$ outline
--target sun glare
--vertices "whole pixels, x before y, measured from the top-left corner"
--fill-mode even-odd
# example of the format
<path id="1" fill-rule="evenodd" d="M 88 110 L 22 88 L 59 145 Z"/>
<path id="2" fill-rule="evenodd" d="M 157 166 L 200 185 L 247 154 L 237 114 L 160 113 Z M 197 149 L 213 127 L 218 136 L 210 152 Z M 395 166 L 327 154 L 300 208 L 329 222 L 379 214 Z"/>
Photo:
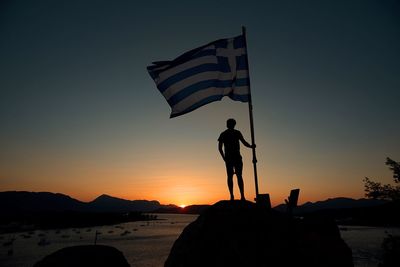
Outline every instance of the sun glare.
<path id="1" fill-rule="evenodd" d="M 182 204 L 178 206 L 181 208 L 185 208 L 187 206 L 183 204 Z"/>

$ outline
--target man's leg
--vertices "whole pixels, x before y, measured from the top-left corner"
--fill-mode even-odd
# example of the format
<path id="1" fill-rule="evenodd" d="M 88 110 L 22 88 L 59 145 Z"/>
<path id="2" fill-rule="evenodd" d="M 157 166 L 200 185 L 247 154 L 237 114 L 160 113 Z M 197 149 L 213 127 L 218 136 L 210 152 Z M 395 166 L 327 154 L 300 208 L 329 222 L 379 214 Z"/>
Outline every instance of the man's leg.
<path id="1" fill-rule="evenodd" d="M 227 182 L 230 194 L 230 199 L 233 200 L 234 200 L 233 187 L 233 164 L 226 162 L 227 178 Z"/>
<path id="2" fill-rule="evenodd" d="M 244 189 L 244 184 L 243 180 L 242 175 L 243 164 L 241 160 L 237 162 L 236 161 L 235 168 L 235 172 L 237 177 L 239 190 L 240 190 L 241 198 L 241 200 L 245 200 Z"/>

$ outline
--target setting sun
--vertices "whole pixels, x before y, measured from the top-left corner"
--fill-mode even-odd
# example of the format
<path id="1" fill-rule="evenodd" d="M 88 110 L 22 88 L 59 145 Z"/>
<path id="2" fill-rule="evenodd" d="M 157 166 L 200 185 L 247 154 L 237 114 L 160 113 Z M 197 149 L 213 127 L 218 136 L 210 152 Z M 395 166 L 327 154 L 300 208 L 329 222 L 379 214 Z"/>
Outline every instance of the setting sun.
<path id="1" fill-rule="evenodd" d="M 178 206 L 181 208 L 184 208 L 188 205 L 182 204 Z"/>

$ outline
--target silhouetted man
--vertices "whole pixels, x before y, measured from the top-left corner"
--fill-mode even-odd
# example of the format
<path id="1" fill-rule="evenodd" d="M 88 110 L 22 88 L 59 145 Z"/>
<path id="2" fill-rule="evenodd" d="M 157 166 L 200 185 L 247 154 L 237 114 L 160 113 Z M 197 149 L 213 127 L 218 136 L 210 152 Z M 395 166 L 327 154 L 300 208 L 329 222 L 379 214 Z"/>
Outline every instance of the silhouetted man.
<path id="1" fill-rule="evenodd" d="M 243 164 L 241 155 L 240 154 L 240 147 L 239 140 L 247 147 L 252 148 L 253 146 L 246 142 L 243 137 L 240 131 L 234 129 L 236 122 L 234 119 L 227 119 L 227 127 L 228 129 L 221 133 L 218 139 L 219 142 L 218 147 L 220 153 L 225 162 L 227 174 L 227 180 L 228 186 L 230 193 L 231 200 L 234 200 L 233 187 L 233 174 L 236 174 L 241 195 L 241 200 L 245 200 L 244 191 L 244 185 L 242 175 Z M 224 146 L 224 152 L 222 147 Z"/>

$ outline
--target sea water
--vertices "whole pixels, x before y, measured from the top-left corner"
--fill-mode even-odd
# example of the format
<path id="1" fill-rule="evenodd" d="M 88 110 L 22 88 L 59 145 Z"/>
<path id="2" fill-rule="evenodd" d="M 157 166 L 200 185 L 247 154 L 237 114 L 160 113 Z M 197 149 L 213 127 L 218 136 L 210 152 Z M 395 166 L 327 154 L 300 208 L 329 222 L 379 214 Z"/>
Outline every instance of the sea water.
<path id="1" fill-rule="evenodd" d="M 103 245 L 113 246 L 122 252 L 131 266 L 156 267 L 162 266 L 167 258 L 174 242 L 178 238 L 182 231 L 188 224 L 196 219 L 198 215 L 161 214 L 157 214 L 158 220 L 132 222 L 113 225 L 80 228 L 76 228 L 45 230 L 40 230 L 0 235 L 0 266 L 5 267 L 30 267 L 45 256 L 65 247 L 79 245 L 91 245 L 95 243 Z"/>
<path id="2" fill-rule="evenodd" d="M 17 267 L 31 266 L 47 255 L 67 246 L 97 244 L 113 246 L 122 252 L 131 266 L 154 267 L 162 267 L 171 249 L 174 242 L 188 224 L 196 219 L 198 215 L 166 214 L 158 214 L 158 220 L 133 222 L 106 226 L 45 230 L 40 230 L 0 235 L 0 267 Z M 342 237 L 352 250 L 355 267 L 377 267 L 382 254 L 381 243 L 388 233 L 400 235 L 400 228 L 365 227 L 359 226 L 340 226 Z"/>
<path id="3" fill-rule="evenodd" d="M 383 241 L 389 234 L 396 235 L 400 235 L 400 228 L 375 227 L 359 226 L 339 226 L 342 238 L 352 250 L 354 266 L 357 267 L 377 267 L 382 258 L 383 251 L 382 246 Z"/>

